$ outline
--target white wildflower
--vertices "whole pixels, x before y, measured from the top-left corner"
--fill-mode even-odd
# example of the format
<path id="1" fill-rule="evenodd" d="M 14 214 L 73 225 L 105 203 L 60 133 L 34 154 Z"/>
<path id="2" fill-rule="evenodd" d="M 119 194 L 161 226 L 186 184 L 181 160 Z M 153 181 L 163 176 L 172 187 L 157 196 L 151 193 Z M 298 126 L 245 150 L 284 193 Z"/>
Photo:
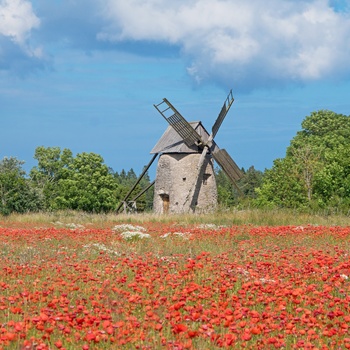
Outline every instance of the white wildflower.
<path id="1" fill-rule="evenodd" d="M 64 226 L 64 223 L 60 222 L 61 221 L 58 221 L 54 222 L 50 222 L 53 224 L 59 226 Z"/>
<path id="2" fill-rule="evenodd" d="M 259 280 L 263 283 L 267 283 L 270 282 L 271 283 L 275 283 L 276 281 L 272 279 L 259 278 L 261 279 Z"/>
<path id="3" fill-rule="evenodd" d="M 237 267 L 237 271 L 242 274 L 246 276 L 251 274 L 249 273 L 250 272 L 244 269 L 239 267 L 238 269 Z"/>
<path id="4" fill-rule="evenodd" d="M 53 222 L 51 223 L 55 225 L 56 226 L 64 226 L 71 229 L 84 229 L 86 228 L 82 225 L 81 224 L 69 223 L 66 224 L 59 221 L 55 221 L 57 222 Z"/>
<path id="5" fill-rule="evenodd" d="M 114 254 L 115 255 L 120 256 L 122 255 L 118 252 L 108 248 L 103 244 L 98 243 L 94 243 L 92 244 L 84 245 L 83 248 L 96 248 L 100 251 L 104 251 L 108 253 Z"/>
<path id="6" fill-rule="evenodd" d="M 141 238 L 139 239 L 150 238 L 151 236 L 149 234 L 138 231 L 126 231 L 121 233 L 122 238 L 126 240 L 130 240 L 136 238 L 136 239 Z"/>
<path id="7" fill-rule="evenodd" d="M 165 238 L 169 236 L 170 234 L 171 236 L 171 232 L 168 232 L 164 234 L 159 237 L 164 238 Z"/>
<path id="8" fill-rule="evenodd" d="M 112 228 L 113 231 L 139 231 L 144 232 L 147 230 L 144 227 L 135 225 L 127 224 L 120 224 L 122 225 L 117 225 Z"/>
<path id="9" fill-rule="evenodd" d="M 191 233 L 187 232 L 175 232 L 172 234 L 180 237 L 184 239 L 188 239 L 192 236 Z"/>
<path id="10" fill-rule="evenodd" d="M 214 230 L 218 230 L 224 228 L 225 228 L 225 226 L 219 225 L 219 226 L 215 224 L 201 224 L 197 226 L 197 228 L 202 229 Z"/>

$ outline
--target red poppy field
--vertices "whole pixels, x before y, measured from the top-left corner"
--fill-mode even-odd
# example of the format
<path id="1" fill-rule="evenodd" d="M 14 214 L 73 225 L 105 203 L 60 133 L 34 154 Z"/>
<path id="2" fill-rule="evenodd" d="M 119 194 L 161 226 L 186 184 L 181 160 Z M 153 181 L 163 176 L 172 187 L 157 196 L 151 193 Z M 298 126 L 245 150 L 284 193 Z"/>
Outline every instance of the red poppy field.
<path id="1" fill-rule="evenodd" d="M 217 349 L 221 348 L 280 349 L 350 349 L 350 228 L 340 227 L 305 226 L 271 227 L 238 226 L 220 227 L 213 225 L 191 226 L 149 223 L 141 226 L 123 225 L 100 229 L 75 225 L 64 225 L 46 228 L 27 228 L 0 227 L 0 349 Z"/>

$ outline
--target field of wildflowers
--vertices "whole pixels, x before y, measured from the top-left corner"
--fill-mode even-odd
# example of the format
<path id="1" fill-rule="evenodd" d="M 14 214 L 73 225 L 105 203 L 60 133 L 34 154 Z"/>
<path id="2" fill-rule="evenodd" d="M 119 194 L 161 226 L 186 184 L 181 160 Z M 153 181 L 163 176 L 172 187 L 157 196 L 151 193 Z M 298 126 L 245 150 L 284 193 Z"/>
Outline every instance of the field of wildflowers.
<path id="1" fill-rule="evenodd" d="M 150 222 L 134 225 L 129 223 L 100 228 L 70 224 L 54 223 L 50 226 L 36 227 L 32 225 L 3 225 L 0 230 L 0 349 L 216 349 L 220 348 L 275 349 L 350 349 L 350 231 L 349 227 L 303 226 L 218 226 L 213 224 L 189 225 Z"/>

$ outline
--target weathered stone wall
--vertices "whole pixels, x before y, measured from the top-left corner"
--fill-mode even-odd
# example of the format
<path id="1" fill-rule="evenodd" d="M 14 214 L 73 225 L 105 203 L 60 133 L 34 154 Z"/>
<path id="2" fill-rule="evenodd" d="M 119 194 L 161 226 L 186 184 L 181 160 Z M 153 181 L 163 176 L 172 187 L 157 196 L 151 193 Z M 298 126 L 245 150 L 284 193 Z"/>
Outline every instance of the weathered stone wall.
<path id="1" fill-rule="evenodd" d="M 156 178 L 154 196 L 154 211 L 157 213 L 164 213 L 164 205 L 163 203 L 164 197 L 169 196 L 169 213 L 207 212 L 215 210 L 217 203 L 217 191 L 212 160 L 210 156 L 206 156 L 204 165 L 198 181 L 196 181 L 197 173 L 197 165 L 201 154 L 164 154 L 159 157 Z"/>

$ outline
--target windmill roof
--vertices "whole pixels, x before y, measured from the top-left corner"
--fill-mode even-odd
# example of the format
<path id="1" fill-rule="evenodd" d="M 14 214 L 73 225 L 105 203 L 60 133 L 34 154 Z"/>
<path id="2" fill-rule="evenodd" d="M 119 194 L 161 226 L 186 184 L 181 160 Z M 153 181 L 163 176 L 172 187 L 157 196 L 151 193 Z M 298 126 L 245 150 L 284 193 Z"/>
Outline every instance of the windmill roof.
<path id="1" fill-rule="evenodd" d="M 152 154 L 159 153 L 196 153 L 200 152 L 199 146 L 193 145 L 191 147 L 187 146 L 179 134 L 174 130 L 170 124 L 164 133 L 157 143 L 153 148 L 150 153 Z M 203 126 L 202 123 L 197 121 L 198 122 L 188 122 L 196 131 L 202 138 L 204 142 L 209 138 L 209 134 Z M 214 147 L 217 147 L 214 141 Z"/>

